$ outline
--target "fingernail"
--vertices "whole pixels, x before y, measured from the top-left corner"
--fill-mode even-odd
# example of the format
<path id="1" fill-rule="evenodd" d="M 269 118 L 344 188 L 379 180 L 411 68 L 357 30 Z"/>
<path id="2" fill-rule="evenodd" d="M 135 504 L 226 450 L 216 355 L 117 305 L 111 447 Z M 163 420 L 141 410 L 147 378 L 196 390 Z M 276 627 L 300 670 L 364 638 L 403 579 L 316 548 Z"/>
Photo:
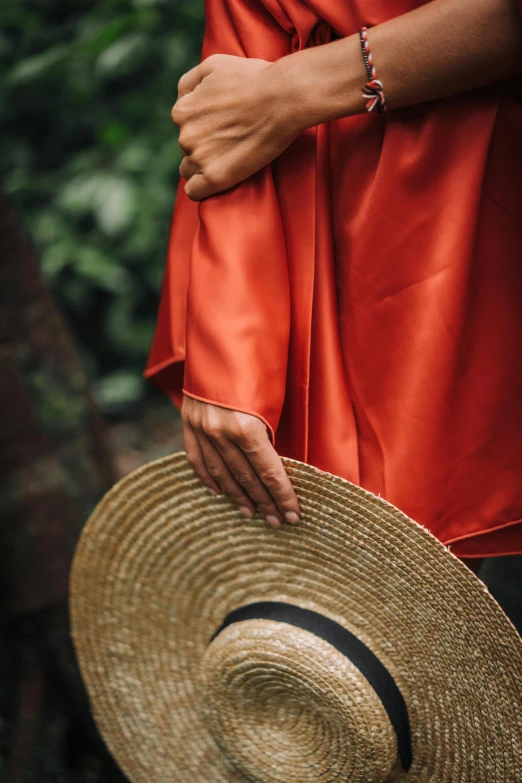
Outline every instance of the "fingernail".
<path id="1" fill-rule="evenodd" d="M 299 517 L 297 513 L 293 512 L 286 512 L 285 514 L 285 518 L 289 524 L 297 524 L 299 521 Z"/>
<path id="2" fill-rule="evenodd" d="M 276 516 L 272 515 L 267 515 L 266 518 L 267 523 L 272 527 L 279 527 L 280 525 L 280 521 Z"/>
<path id="3" fill-rule="evenodd" d="M 207 487 L 209 493 L 214 496 L 218 496 L 219 494 L 217 491 L 209 487 Z"/>
<path id="4" fill-rule="evenodd" d="M 248 519 L 252 518 L 253 514 L 252 510 L 248 507 L 244 506 L 239 507 L 239 509 L 242 515 Z"/>

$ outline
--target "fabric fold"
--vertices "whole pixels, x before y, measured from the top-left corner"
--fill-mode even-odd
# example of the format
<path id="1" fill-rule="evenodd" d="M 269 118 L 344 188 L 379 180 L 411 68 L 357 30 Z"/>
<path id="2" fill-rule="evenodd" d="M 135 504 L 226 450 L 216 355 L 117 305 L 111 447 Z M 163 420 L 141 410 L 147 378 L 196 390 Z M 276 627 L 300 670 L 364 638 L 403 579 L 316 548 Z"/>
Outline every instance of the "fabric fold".
<path id="1" fill-rule="evenodd" d="M 198 399 L 256 415 L 266 423 L 280 455 L 295 458 L 345 478 L 385 498 L 428 529 L 460 557 L 522 553 L 522 365 L 519 360 L 522 350 L 522 145 L 522 107 L 507 84 L 496 85 L 389 113 L 385 119 L 369 114 L 346 118 L 303 132 L 272 164 L 231 190 L 195 206 L 180 188 L 173 216 L 158 322 L 146 372 L 180 406 L 184 392 Z M 421 5 L 423 0 L 359 0 L 208 0 L 203 58 L 215 52 L 274 60 L 299 49 L 349 35 Z"/>
<path id="2" fill-rule="evenodd" d="M 169 239 L 168 260 L 157 326 L 145 374 L 166 390 L 177 406 L 181 406 L 183 393 L 204 401 L 255 415 L 265 422 L 274 441 L 285 396 L 290 320 L 290 302 L 285 240 L 271 166 L 267 167 L 231 190 L 196 205 L 188 200 L 180 183 Z M 251 6 L 226 0 L 206 2 L 206 26 L 201 59 L 217 53 L 256 57 L 272 61 L 290 52 L 291 37 L 258 2 Z"/>
<path id="3" fill-rule="evenodd" d="M 290 324 L 290 305 L 285 243 L 278 204 L 270 168 L 267 167 L 243 184 L 224 194 L 200 203 L 199 224 L 192 250 L 187 310 L 187 353 L 185 363 L 184 392 L 191 396 L 258 416 L 264 420 L 274 438 L 284 400 Z"/>

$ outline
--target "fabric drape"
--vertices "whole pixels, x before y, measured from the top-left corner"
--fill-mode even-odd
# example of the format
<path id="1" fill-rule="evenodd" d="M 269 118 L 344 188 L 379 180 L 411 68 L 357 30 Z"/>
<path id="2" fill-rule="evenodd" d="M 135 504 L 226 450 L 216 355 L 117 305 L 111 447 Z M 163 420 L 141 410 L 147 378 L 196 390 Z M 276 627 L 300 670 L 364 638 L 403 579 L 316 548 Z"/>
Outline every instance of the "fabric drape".
<path id="1" fill-rule="evenodd" d="M 265 420 L 279 452 L 336 473 L 386 498 L 429 529 L 459 556 L 471 557 L 522 552 L 522 149 L 522 107 L 504 83 L 390 113 L 384 119 L 372 114 L 341 119 L 306 131 L 273 163 L 233 189 L 196 205 L 188 200 L 180 186 L 172 219 L 166 271 L 157 325 L 146 372 L 180 406 L 182 394 L 253 414 Z M 268 60 L 352 34 L 422 5 L 414 0 L 354 0 L 344 3 L 320 0 L 208 0 L 203 58 L 218 52 Z"/>

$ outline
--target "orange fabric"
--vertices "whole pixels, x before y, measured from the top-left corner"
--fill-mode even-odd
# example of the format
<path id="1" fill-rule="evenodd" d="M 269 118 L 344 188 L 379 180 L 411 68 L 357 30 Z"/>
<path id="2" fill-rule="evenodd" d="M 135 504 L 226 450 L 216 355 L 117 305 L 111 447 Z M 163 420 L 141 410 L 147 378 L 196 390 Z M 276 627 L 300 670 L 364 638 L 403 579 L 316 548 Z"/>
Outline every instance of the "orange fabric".
<path id="1" fill-rule="evenodd" d="M 268 424 L 280 454 L 297 458 L 344 477 L 388 499 L 434 533 L 459 556 L 475 557 L 522 552 L 522 144 L 522 109 L 500 85 L 423 105 L 390 112 L 384 120 L 372 113 L 344 119 L 306 131 L 275 162 L 233 190 L 194 205 L 179 188 L 171 229 L 167 268 L 156 331 L 146 372 L 180 405 L 182 391 L 203 400 L 255 414 Z M 208 0 L 203 57 L 218 52 L 273 60 L 298 49 L 326 42 L 332 36 L 347 36 L 421 4 L 412 0 Z"/>

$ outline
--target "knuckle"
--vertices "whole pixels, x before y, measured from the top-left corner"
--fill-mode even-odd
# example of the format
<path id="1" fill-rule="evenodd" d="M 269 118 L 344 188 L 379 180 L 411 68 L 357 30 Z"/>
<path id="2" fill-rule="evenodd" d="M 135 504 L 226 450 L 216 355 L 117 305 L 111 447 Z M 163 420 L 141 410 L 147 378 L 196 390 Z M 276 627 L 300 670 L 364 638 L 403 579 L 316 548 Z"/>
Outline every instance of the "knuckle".
<path id="1" fill-rule="evenodd" d="M 207 468 L 209 475 L 214 479 L 219 479 L 221 476 L 221 471 L 219 467 L 215 465 L 208 465 Z"/>
<path id="2" fill-rule="evenodd" d="M 219 65 L 223 60 L 223 55 L 218 53 L 207 56 L 204 62 L 204 65 L 210 68 L 213 68 Z"/>
<path id="3" fill-rule="evenodd" d="M 225 428 L 220 415 L 212 412 L 208 412 L 204 424 L 204 432 L 212 439 L 221 438 L 225 433 Z"/>
<path id="4" fill-rule="evenodd" d="M 172 108 L 171 113 L 171 118 L 174 123 L 179 126 L 182 120 L 182 111 L 180 107 L 180 102 L 176 102 Z"/>
<path id="5" fill-rule="evenodd" d="M 191 415 L 187 420 L 193 430 L 199 433 L 203 433 L 203 428 L 201 420 L 202 419 L 198 416 Z"/>
<path id="6" fill-rule="evenodd" d="M 238 422 L 234 422 L 234 436 L 236 441 L 241 445 L 247 447 L 253 445 L 255 438 L 255 432 L 253 432 L 252 427 L 244 422 L 240 421 Z"/>
<path id="7" fill-rule="evenodd" d="M 179 146 L 184 149 L 190 150 L 192 144 L 192 140 L 191 136 L 187 130 L 183 129 L 179 132 L 178 142 Z"/>
<path id="8" fill-rule="evenodd" d="M 178 93 L 180 93 L 184 92 L 185 82 L 186 84 L 186 74 L 183 74 L 180 78 L 177 85 Z"/>
<path id="9" fill-rule="evenodd" d="M 283 484 L 279 471 L 273 468 L 267 468 L 261 471 L 260 476 L 261 480 L 267 485 L 278 488 Z"/>
<path id="10" fill-rule="evenodd" d="M 236 471 L 234 473 L 236 479 L 239 484 L 247 489 L 250 489 L 256 485 L 255 478 L 247 471 L 242 470 Z"/>
<path id="11" fill-rule="evenodd" d="M 224 433 L 223 427 L 217 422 L 206 422 L 203 428 L 205 434 L 212 440 L 218 440 L 223 437 Z"/>
<path id="12" fill-rule="evenodd" d="M 211 426 L 205 428 L 205 433 L 211 441 L 221 441 L 224 436 L 224 432 L 222 428 L 218 426 Z"/>
<path id="13" fill-rule="evenodd" d="M 263 427 L 259 428 L 260 420 L 249 414 L 245 414 L 240 412 L 236 412 L 234 420 L 234 423 L 238 433 L 247 435 L 252 438 L 257 438 Z"/>

